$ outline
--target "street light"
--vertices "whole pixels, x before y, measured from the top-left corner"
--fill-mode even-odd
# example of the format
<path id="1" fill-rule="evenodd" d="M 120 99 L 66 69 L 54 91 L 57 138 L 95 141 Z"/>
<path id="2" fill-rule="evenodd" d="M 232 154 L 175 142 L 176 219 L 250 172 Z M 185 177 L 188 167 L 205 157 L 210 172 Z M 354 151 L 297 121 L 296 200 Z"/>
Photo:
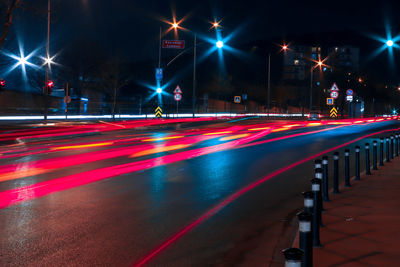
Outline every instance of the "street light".
<path id="1" fill-rule="evenodd" d="M 162 88 L 160 87 L 159 86 L 156 90 L 157 93 L 160 94 L 162 93 Z"/>
<path id="2" fill-rule="evenodd" d="M 394 44 L 395 43 L 391 40 L 387 40 L 386 44 L 388 47 L 392 47 Z"/>
<path id="3" fill-rule="evenodd" d="M 223 41 L 220 40 L 216 42 L 216 47 L 219 49 L 221 49 L 224 45 Z"/>

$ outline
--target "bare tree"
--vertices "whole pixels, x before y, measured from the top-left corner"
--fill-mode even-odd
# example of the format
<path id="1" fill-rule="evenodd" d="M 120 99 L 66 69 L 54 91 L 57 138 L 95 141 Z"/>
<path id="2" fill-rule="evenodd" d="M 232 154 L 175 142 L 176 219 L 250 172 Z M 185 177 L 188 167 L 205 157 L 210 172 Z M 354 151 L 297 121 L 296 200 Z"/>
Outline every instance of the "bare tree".
<path id="1" fill-rule="evenodd" d="M 122 61 L 117 58 L 110 58 L 101 65 L 99 77 L 102 89 L 105 93 L 109 95 L 113 95 L 112 100 L 113 98 L 113 103 L 112 110 L 113 120 L 115 120 L 115 114 L 117 103 L 118 91 L 130 81 L 130 75 L 128 70 L 127 72 L 126 65 Z"/>
<path id="2" fill-rule="evenodd" d="M 12 24 L 13 16 L 15 10 L 21 6 L 21 0 L 1 0 L 0 3 L 0 13 L 3 21 L 2 22 L 2 31 L 0 37 L 0 47 L 2 47 L 8 34 L 10 28 Z"/>

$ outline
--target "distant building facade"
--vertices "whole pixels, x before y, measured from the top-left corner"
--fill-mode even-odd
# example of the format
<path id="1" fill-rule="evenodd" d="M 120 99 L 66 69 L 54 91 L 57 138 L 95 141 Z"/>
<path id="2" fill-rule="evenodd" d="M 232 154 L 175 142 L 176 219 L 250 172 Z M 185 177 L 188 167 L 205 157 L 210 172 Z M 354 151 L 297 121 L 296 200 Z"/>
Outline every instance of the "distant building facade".
<path id="1" fill-rule="evenodd" d="M 358 47 L 348 46 L 344 46 L 330 47 L 324 50 L 319 46 L 293 45 L 285 52 L 283 66 L 283 79 L 286 81 L 304 81 L 309 79 L 310 75 L 311 67 L 315 65 L 318 60 L 328 59 L 323 63 L 329 66 L 329 68 L 323 67 L 323 71 L 331 70 L 331 71 L 337 68 L 354 71 L 359 71 L 359 58 L 360 50 Z M 314 78 L 318 79 L 319 72 L 314 72 Z"/>

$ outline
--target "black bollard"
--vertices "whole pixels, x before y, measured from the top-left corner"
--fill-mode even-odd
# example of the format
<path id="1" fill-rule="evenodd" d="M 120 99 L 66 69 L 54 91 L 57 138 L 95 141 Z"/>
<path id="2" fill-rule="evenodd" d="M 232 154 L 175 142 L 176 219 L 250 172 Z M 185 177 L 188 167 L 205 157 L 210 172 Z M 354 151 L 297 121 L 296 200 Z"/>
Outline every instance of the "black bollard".
<path id="1" fill-rule="evenodd" d="M 285 267 L 301 267 L 304 253 L 301 249 L 297 248 L 288 248 L 282 251 L 283 255 L 284 253 L 285 261 Z"/>
<path id="2" fill-rule="evenodd" d="M 321 187 L 322 185 L 323 173 L 323 169 L 319 168 L 317 169 L 315 169 L 315 178 L 318 179 L 319 179 Z M 320 211 L 324 211 L 322 199 L 322 190 L 320 190 L 318 195 L 319 199 L 319 208 L 322 210 Z"/>
<path id="3" fill-rule="evenodd" d="M 383 160 L 384 158 L 384 139 L 382 138 L 380 138 L 380 153 L 379 166 L 384 166 Z"/>
<path id="4" fill-rule="evenodd" d="M 394 159 L 394 137 L 392 134 L 390 137 L 390 155 L 391 159 Z"/>
<path id="5" fill-rule="evenodd" d="M 355 148 L 355 175 L 356 173 L 355 177 L 355 180 L 360 180 L 360 148 L 361 147 L 357 146 Z"/>
<path id="6" fill-rule="evenodd" d="M 313 192 L 311 191 L 307 191 L 302 193 L 304 197 L 304 211 L 308 213 L 313 214 L 313 205 L 314 207 Z"/>
<path id="7" fill-rule="evenodd" d="M 389 143 L 389 139 L 390 138 L 386 137 L 386 162 L 390 162 L 390 152 Z"/>
<path id="8" fill-rule="evenodd" d="M 375 139 L 373 142 L 373 170 L 378 170 L 377 165 L 377 142 Z"/>
<path id="9" fill-rule="evenodd" d="M 319 159 L 317 159 L 314 161 L 315 165 L 314 163 L 315 167 L 314 169 L 322 168 L 322 161 Z"/>
<path id="10" fill-rule="evenodd" d="M 399 155 L 399 136 L 396 132 L 395 137 L 395 156 L 398 157 Z"/>
<path id="11" fill-rule="evenodd" d="M 312 185 L 313 201 L 314 205 L 313 208 L 313 221 L 312 225 L 313 235 L 313 246 L 316 247 L 322 247 L 320 240 L 320 232 L 321 220 L 322 216 L 321 214 L 321 210 L 318 205 L 320 200 L 318 199 L 318 195 L 321 189 L 321 184 L 319 179 L 315 178 L 311 180 Z"/>
<path id="12" fill-rule="evenodd" d="M 339 152 L 335 152 L 333 156 L 334 164 L 333 185 L 333 193 L 335 194 L 340 193 L 339 188 Z"/>
<path id="13" fill-rule="evenodd" d="M 366 175 L 371 175 L 370 166 L 370 150 L 369 143 L 365 143 L 365 155 L 366 171 Z"/>
<path id="14" fill-rule="evenodd" d="M 328 170 L 328 158 L 327 156 L 323 156 L 322 160 L 323 170 L 323 176 L 322 180 L 323 184 L 323 201 L 328 202 L 329 200 L 329 191 Z"/>
<path id="15" fill-rule="evenodd" d="M 345 149 L 345 180 L 345 187 L 349 187 L 351 186 L 350 181 L 350 158 L 349 160 L 350 153 L 349 149 Z"/>
<path id="16" fill-rule="evenodd" d="M 297 214 L 299 221 L 299 246 L 302 251 L 303 249 L 304 255 L 302 263 L 302 267 L 312 267 L 313 265 L 313 253 L 312 240 L 311 223 L 312 215 L 303 211 Z"/>

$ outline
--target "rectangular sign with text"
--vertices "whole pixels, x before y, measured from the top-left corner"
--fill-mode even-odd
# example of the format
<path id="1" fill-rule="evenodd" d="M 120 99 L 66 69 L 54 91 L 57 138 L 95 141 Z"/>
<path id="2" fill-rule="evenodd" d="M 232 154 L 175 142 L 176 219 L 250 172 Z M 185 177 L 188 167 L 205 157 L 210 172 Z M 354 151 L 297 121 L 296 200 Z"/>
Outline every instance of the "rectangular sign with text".
<path id="1" fill-rule="evenodd" d="M 165 48 L 180 49 L 184 49 L 185 47 L 185 41 L 183 40 L 163 40 L 162 47 Z"/>

